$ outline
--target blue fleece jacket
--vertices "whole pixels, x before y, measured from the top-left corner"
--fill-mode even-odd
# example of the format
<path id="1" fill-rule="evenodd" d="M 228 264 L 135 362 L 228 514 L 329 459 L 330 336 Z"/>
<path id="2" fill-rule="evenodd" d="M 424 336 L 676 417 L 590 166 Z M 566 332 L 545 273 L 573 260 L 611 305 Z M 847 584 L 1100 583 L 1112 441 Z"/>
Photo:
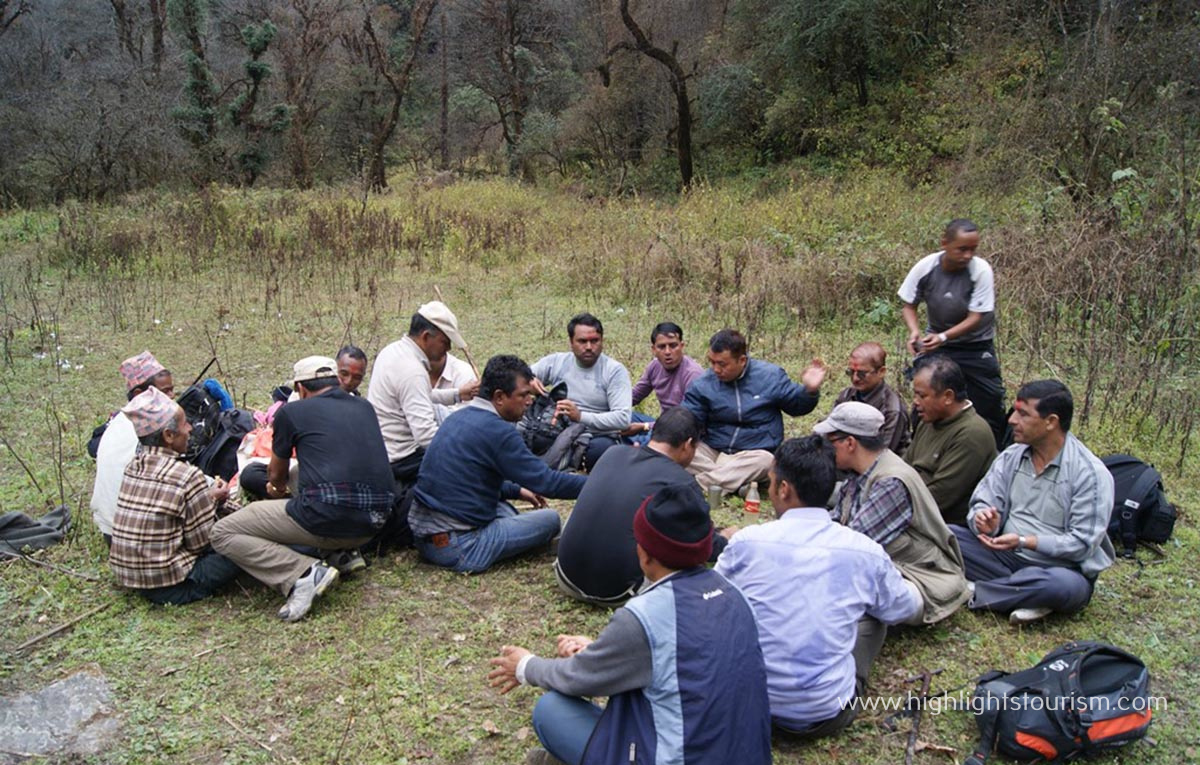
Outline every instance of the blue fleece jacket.
<path id="1" fill-rule="evenodd" d="M 502 499 L 517 499 L 521 486 L 551 498 L 575 499 L 586 481 L 584 476 L 554 471 L 531 452 L 514 426 L 500 417 L 489 402 L 476 398 L 469 405 L 450 415 L 438 429 L 423 458 L 415 490 L 415 499 L 431 509 L 475 527 L 483 526 L 496 518 L 496 506 Z"/>
<path id="2" fill-rule="evenodd" d="M 692 412 L 705 432 L 703 442 L 719 452 L 732 453 L 754 449 L 775 450 L 783 441 L 782 412 L 792 416 L 808 414 L 814 409 L 819 399 L 819 393 L 810 393 L 801 385 L 791 380 L 785 371 L 777 365 L 751 358 L 741 377 L 729 383 L 722 382 L 710 368 L 687 389 L 682 405 Z"/>

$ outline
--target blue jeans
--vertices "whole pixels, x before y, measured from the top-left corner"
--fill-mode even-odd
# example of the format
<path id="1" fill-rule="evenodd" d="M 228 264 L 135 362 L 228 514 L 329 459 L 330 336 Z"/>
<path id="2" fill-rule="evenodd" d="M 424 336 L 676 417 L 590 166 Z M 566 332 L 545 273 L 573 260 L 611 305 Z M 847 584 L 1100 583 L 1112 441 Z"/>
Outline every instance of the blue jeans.
<path id="1" fill-rule="evenodd" d="M 633 444 L 644 446 L 648 445 L 653 431 L 648 431 L 636 435 L 627 437 L 625 440 Z M 655 422 L 655 418 L 640 412 L 634 411 L 631 416 L 631 423 L 651 423 Z"/>
<path id="2" fill-rule="evenodd" d="M 239 566 L 221 555 L 209 550 L 197 559 L 185 580 L 175 585 L 139 591 L 146 599 L 158 605 L 184 605 L 210 596 L 234 579 L 239 571 Z"/>
<path id="3" fill-rule="evenodd" d="M 599 706 L 580 698 L 565 695 L 555 691 L 546 691 L 536 704 L 533 713 L 533 727 L 544 748 L 557 758 L 568 765 L 579 765 L 588 741 L 603 711 Z"/>
<path id="4" fill-rule="evenodd" d="M 557 511 L 550 509 L 537 510 L 519 514 L 508 502 L 501 502 L 497 507 L 497 518 L 486 525 L 470 531 L 451 531 L 417 539 L 416 547 L 424 559 L 436 565 L 467 573 L 481 573 L 498 561 L 547 544 L 560 531 L 561 523 Z"/>

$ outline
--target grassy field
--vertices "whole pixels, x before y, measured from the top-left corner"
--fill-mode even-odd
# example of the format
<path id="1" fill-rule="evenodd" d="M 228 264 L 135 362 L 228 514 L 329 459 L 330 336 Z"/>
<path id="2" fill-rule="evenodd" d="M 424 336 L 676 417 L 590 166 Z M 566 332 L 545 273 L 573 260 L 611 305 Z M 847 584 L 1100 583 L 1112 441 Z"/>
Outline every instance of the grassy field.
<path id="1" fill-rule="evenodd" d="M 1035 241 L 1044 211 L 1022 201 L 938 188 L 909 189 L 886 177 L 866 175 L 843 180 L 797 177 L 770 185 L 701 189 L 683 201 L 585 199 L 493 181 L 465 182 L 435 191 L 407 183 L 367 204 L 337 191 L 244 193 L 215 188 L 193 195 L 143 195 L 109 207 L 74 206 L 0 217 L 0 307 L 4 316 L 0 419 L 0 508 L 34 513 L 65 500 L 77 514 L 68 542 L 36 556 L 57 570 L 14 559 L 0 562 L 0 694 L 34 688 L 89 666 L 101 669 L 115 686 L 123 718 L 121 742 L 97 762 L 518 763 L 535 740 L 528 719 L 537 691 L 522 689 L 502 698 L 486 687 L 487 660 L 506 642 L 547 653 L 559 631 L 596 633 L 608 615 L 563 599 L 555 590 L 549 554 L 517 560 L 472 578 L 421 565 L 411 551 L 382 558 L 331 592 L 304 622 L 289 626 L 274 619 L 279 597 L 252 583 L 187 608 L 154 608 L 114 587 L 87 505 L 94 471 L 83 449 L 91 430 L 122 402 L 119 360 L 149 348 L 186 384 L 216 354 L 216 373 L 245 407 L 263 407 L 296 359 L 353 341 L 373 354 L 404 331 L 410 314 L 440 285 L 479 361 L 503 351 L 534 359 L 566 348 L 565 321 L 578 310 L 591 310 L 606 322 L 606 350 L 637 374 L 649 359 L 647 332 L 660 319 L 683 323 L 696 358 L 710 332 L 729 324 L 751 332 L 751 351 L 797 372 L 815 354 L 839 371 L 851 346 L 870 338 L 896 349 L 903 335 L 892 295 L 909 264 L 935 247 L 939 227 L 950 214 L 973 214 L 985 228 L 982 255 L 1010 263 L 1018 244 Z M 874 692 L 885 698 L 907 693 L 906 678 L 924 669 L 945 669 L 933 688 L 954 688 L 989 668 L 1022 669 L 1067 639 L 1102 639 L 1124 646 L 1147 661 L 1164 704 L 1147 742 L 1107 757 L 1106 762 L 1169 763 L 1200 761 L 1200 672 L 1195 523 L 1185 514 L 1163 561 L 1144 551 L 1143 565 L 1122 561 L 1103 576 L 1085 613 L 1017 630 L 993 615 L 961 612 L 933 628 L 894 632 L 873 672 Z M 1097 381 L 1096 414 L 1077 429 L 1095 452 L 1133 451 L 1165 467 L 1170 495 L 1186 512 L 1200 495 L 1189 432 L 1169 429 L 1152 412 L 1104 405 L 1110 378 L 1085 379 L 1085 369 L 1027 352 L 1029 324 L 1013 322 L 1001 334 L 1002 361 L 1011 390 L 1023 379 L 1062 373 L 1074 387 Z M 881 712 L 865 714 L 838 740 L 776 747 L 779 763 L 902 763 L 906 730 L 886 732 Z M 963 711 L 947 711 L 924 720 L 922 740 L 954 748 L 960 762 L 976 738 L 973 719 Z M 18 644 L 109 601 L 111 606 L 18 654 Z M 1001 315 L 1018 312 L 1021 290 L 997 267 Z M 805 433 L 828 408 L 828 397 L 814 415 L 787 421 L 789 433 Z M 1170 384 L 1196 388 L 1196 370 L 1185 368 Z M 722 523 L 740 522 L 735 499 L 720 511 Z M 924 752 L 918 762 L 952 762 L 944 753 Z M 845 383 L 836 373 L 826 385 L 830 395 Z"/>

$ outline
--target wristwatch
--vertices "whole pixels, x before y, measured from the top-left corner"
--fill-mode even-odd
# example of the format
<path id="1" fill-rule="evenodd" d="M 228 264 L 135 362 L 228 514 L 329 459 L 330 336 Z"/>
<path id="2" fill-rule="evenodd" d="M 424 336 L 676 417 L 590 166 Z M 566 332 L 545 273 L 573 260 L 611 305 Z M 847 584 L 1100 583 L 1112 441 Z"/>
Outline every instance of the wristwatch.
<path id="1" fill-rule="evenodd" d="M 944 344 L 949 340 L 945 332 L 940 332 L 937 336 L 941 344 Z"/>
<path id="2" fill-rule="evenodd" d="M 1024 549 L 1026 546 L 1026 537 L 1023 535 L 1019 535 L 1017 542 L 1017 549 Z"/>

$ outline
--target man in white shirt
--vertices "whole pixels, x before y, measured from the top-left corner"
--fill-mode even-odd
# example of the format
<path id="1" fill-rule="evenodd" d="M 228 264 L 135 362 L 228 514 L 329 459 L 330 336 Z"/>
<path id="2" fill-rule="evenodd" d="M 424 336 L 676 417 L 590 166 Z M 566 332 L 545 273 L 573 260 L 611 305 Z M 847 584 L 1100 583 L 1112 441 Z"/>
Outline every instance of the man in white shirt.
<path id="1" fill-rule="evenodd" d="M 397 481 L 410 484 L 416 480 L 424 454 L 438 427 L 430 378 L 431 363 L 443 361 L 452 344 L 464 346 L 455 315 L 439 300 L 421 305 L 412 317 L 408 334 L 384 348 L 378 355 L 372 368 L 367 398 L 375 408 L 394 475 Z"/>
<path id="2" fill-rule="evenodd" d="M 770 711 L 775 729 L 800 737 L 815 738 L 837 734 L 852 722 L 857 710 L 853 698 L 864 695 L 870 668 L 886 637 L 885 625 L 910 621 L 921 609 L 921 599 L 903 579 L 882 547 L 861 533 L 833 522 L 824 506 L 836 480 L 834 447 L 821 436 L 788 439 L 777 449 L 771 469 L 769 495 L 779 520 L 739 530 L 719 557 L 715 570 L 737 586 L 747 596 L 755 613 L 766 668 Z"/>
<path id="3" fill-rule="evenodd" d="M 118 411 L 107 425 L 100 439 L 96 454 L 96 476 L 90 506 L 93 512 L 93 520 L 107 542 L 111 542 L 112 524 L 125 468 L 134 456 L 139 441 L 133 426 L 124 413 Z M 131 399 L 153 386 L 169 398 L 174 398 L 173 375 L 148 351 L 144 351 L 121 362 L 120 371 L 127 387 L 127 401 Z"/>

